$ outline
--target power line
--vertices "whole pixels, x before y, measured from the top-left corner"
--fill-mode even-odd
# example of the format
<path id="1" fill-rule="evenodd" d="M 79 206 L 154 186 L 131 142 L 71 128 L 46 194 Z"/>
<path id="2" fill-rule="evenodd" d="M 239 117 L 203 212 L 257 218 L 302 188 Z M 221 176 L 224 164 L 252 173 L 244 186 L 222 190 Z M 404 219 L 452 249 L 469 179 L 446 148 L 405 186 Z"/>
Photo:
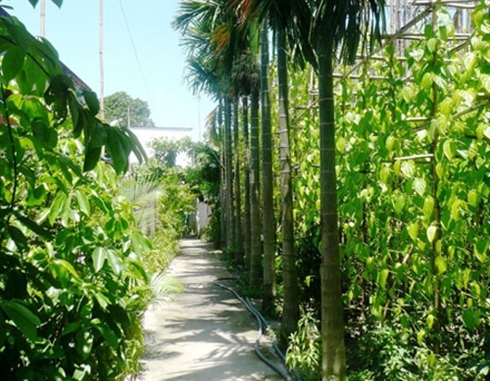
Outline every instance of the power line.
<path id="1" fill-rule="evenodd" d="M 122 12 L 126 27 L 130 40 L 136 60 L 138 65 L 143 82 L 148 96 L 148 99 L 151 104 L 153 103 L 144 73 L 138 53 L 134 42 L 129 24 L 127 19 L 122 0 L 119 0 L 119 4 Z"/>

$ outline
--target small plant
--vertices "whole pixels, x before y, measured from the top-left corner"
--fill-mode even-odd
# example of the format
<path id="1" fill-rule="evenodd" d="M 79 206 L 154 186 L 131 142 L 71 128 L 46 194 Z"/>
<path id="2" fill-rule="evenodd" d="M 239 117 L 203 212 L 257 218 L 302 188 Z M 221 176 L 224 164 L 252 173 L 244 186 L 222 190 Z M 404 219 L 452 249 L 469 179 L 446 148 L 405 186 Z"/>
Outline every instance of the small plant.
<path id="1" fill-rule="evenodd" d="M 302 380 L 307 381 L 311 381 L 320 379 L 321 363 L 321 339 L 319 327 L 320 323 L 313 311 L 309 310 L 302 313 L 302 315 L 298 323 L 298 330 L 290 336 L 289 344 L 286 355 L 286 363 L 288 367 L 294 370 L 298 373 Z"/>

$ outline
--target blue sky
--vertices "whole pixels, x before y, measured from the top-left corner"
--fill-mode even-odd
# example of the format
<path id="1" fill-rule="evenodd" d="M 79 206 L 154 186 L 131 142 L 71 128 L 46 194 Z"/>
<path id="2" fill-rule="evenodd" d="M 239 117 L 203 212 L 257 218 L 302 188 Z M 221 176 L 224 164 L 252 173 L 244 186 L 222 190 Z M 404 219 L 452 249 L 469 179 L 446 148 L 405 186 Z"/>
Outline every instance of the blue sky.
<path id="1" fill-rule="evenodd" d="M 199 131 L 203 134 L 205 118 L 214 106 L 212 102 L 204 97 L 198 102 L 197 98 L 191 94 L 183 80 L 185 57 L 179 42 L 180 34 L 172 29 L 171 24 L 178 6 L 179 0 L 104 0 L 104 92 L 106 96 L 118 91 L 124 91 L 133 97 L 139 98 L 148 102 L 154 122 L 158 127 L 190 127 L 194 129 L 193 138 L 197 139 Z M 58 50 L 61 60 L 67 65 L 95 91 L 99 93 L 100 84 L 99 65 L 99 0 L 64 0 L 60 10 L 50 0 L 46 0 L 46 37 Z M 33 9 L 28 0 L 3 0 L 0 4 L 13 7 L 7 11 L 20 19 L 34 36 L 40 35 L 40 5 Z M 125 20 L 125 14 L 141 66 L 138 63 Z"/>

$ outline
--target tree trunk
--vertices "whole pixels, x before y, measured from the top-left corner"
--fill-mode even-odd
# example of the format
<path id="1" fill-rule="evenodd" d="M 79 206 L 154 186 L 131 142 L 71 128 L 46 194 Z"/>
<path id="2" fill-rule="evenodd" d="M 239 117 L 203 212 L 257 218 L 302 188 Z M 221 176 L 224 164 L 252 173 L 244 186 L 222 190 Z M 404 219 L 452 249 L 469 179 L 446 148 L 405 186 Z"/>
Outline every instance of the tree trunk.
<path id="1" fill-rule="evenodd" d="M 250 150 L 248 116 L 249 109 L 247 96 L 243 96 L 242 99 L 243 146 L 244 150 L 244 237 L 243 241 L 244 257 L 244 264 L 246 269 L 250 269 L 250 256 L 251 234 L 251 210 L 250 202 L 251 204 L 250 193 Z"/>
<path id="2" fill-rule="evenodd" d="M 233 251 L 235 248 L 235 223 L 233 209 L 233 185 L 232 154 L 232 144 L 231 121 L 231 102 L 228 96 L 225 99 L 225 160 L 226 186 L 226 217 L 227 223 L 226 227 L 227 231 L 227 248 Z"/>
<path id="3" fill-rule="evenodd" d="M 221 222 L 220 227 L 220 238 L 219 247 L 224 248 L 228 242 L 226 225 L 227 227 L 226 202 L 226 185 L 225 154 L 226 150 L 225 133 L 223 123 L 223 102 L 220 98 L 218 108 L 218 128 L 219 132 L 220 152 L 220 174 L 221 172 L 220 181 L 220 218 Z"/>
<path id="4" fill-rule="evenodd" d="M 260 284 L 262 276 L 262 268 L 261 264 L 262 258 L 262 243 L 261 239 L 262 229 L 262 224 L 260 212 L 260 155 L 259 132 L 259 92 L 258 88 L 254 87 L 251 94 L 251 182 L 250 196 L 251 214 L 251 247 L 250 270 L 250 284 L 255 285 Z"/>
<path id="5" fill-rule="evenodd" d="M 277 33 L 278 88 L 279 94 L 279 125 L 280 147 L 281 189 L 281 203 L 282 243 L 282 253 L 283 265 L 282 272 L 283 276 L 284 298 L 282 321 L 282 330 L 286 338 L 296 330 L 299 317 L 299 294 L 294 243 L 294 228 L 293 207 L 290 146 L 289 131 L 288 79 L 286 43 L 284 30 L 280 29 Z"/>
<path id="6" fill-rule="evenodd" d="M 240 174 L 240 153 L 239 130 L 239 107 L 238 98 L 236 95 L 233 100 L 233 120 L 234 144 L 234 177 L 235 211 L 235 262 L 242 265 L 244 260 L 243 255 L 243 242 L 242 219 L 241 193 Z"/>
<path id="7" fill-rule="evenodd" d="M 346 369 L 345 354 L 343 309 L 341 289 L 341 277 L 339 251 L 336 176 L 335 147 L 335 126 L 332 46 L 324 46 L 319 55 L 319 88 L 320 132 L 320 167 L 321 171 L 320 182 L 321 194 L 320 198 L 321 206 L 321 252 L 322 256 L 321 273 L 321 300 L 322 320 L 321 324 L 322 336 L 322 381 L 341 380 L 346 380 Z"/>
<path id="8" fill-rule="evenodd" d="M 261 67 L 260 71 L 262 119 L 262 156 L 263 222 L 264 249 L 263 294 L 263 312 L 270 313 L 273 309 L 276 294 L 275 265 L 275 228 L 273 198 L 273 179 L 272 156 L 272 139 L 271 116 L 269 86 L 268 81 L 269 60 L 268 33 L 267 25 L 264 21 L 262 28 L 261 35 Z"/>

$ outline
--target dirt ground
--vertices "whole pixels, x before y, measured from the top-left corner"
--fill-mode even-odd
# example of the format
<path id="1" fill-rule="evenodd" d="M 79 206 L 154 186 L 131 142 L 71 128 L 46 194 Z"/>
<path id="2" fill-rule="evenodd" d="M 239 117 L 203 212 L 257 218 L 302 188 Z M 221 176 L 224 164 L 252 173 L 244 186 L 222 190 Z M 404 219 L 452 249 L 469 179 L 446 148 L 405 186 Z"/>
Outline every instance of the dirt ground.
<path id="1" fill-rule="evenodd" d="M 257 325 L 255 319 L 236 298 L 233 294 L 216 286 L 213 282 L 219 278 L 229 276 L 217 253 L 213 251 L 212 246 L 201 241 L 189 239 L 181 241 L 181 254 L 172 262 L 168 273 L 181 281 L 186 291 L 167 304 L 152 306 L 146 314 L 144 322 L 145 332 L 145 353 L 142 363 L 143 370 L 138 379 L 144 381 L 180 380 L 185 381 L 218 381 L 279 380 L 283 379 L 257 357 L 254 351 L 254 344 L 257 337 Z"/>

